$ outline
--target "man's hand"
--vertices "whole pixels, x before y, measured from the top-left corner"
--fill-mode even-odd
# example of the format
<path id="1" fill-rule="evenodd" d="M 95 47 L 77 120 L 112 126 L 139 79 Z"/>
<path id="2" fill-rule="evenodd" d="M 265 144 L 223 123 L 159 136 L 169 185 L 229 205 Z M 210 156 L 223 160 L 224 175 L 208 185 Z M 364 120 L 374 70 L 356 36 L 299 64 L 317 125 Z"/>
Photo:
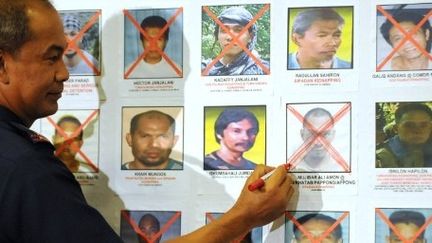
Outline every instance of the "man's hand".
<path id="1" fill-rule="evenodd" d="M 292 185 L 293 182 L 290 176 L 288 176 L 286 171 L 283 166 L 277 167 L 272 175 L 265 181 L 265 185 L 261 188 L 254 191 L 248 191 L 247 186 L 265 174 L 273 170 L 274 168 L 258 165 L 255 170 L 247 180 L 243 189 L 236 203 L 230 211 L 233 212 L 235 211 L 249 223 L 251 228 L 267 224 L 283 214 L 285 210 L 289 200 L 294 193 L 294 189 Z"/>

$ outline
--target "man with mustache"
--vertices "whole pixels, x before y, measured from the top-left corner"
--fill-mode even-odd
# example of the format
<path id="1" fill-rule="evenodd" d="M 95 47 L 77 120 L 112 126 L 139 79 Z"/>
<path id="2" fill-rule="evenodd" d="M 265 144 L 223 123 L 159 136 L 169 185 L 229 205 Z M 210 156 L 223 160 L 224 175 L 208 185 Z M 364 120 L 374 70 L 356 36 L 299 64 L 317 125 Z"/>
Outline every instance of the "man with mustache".
<path id="1" fill-rule="evenodd" d="M 215 123 L 215 137 L 217 142 L 221 145 L 219 150 L 213 152 L 205 156 L 204 161 L 204 170 L 220 170 L 233 169 L 252 170 L 256 167 L 255 163 L 243 157 L 243 153 L 251 149 L 254 143 L 259 130 L 259 124 L 257 119 L 254 114 L 243 108 L 227 108 L 220 114 Z"/>
<path id="2" fill-rule="evenodd" d="M 0 242 L 5 243 L 19 242 L 24 243 L 55 243 L 59 242 L 66 243 L 119 243 L 123 242 L 98 211 L 89 205 L 78 182 L 64 163 L 54 156 L 54 147 L 47 139 L 30 129 L 35 120 L 57 113 L 58 107 L 58 100 L 62 95 L 64 83 L 70 77 L 62 57 L 67 45 L 61 20 L 53 5 L 47 0 L 0 0 L 0 160 Z M 172 243 L 177 242 L 205 242 L 209 243 L 230 242 L 253 228 L 267 224 L 281 216 L 294 192 L 293 181 L 282 166 L 278 167 L 266 182 L 263 189 L 252 192 L 246 186 L 274 169 L 260 165 L 249 177 L 237 200 L 231 208 L 217 220 L 183 236 L 167 241 Z"/>
<path id="3" fill-rule="evenodd" d="M 183 163 L 179 161 L 169 158 L 172 150 L 179 137 L 175 135 L 175 119 L 169 115 L 156 110 L 151 110 L 135 115 L 131 120 L 130 131 L 126 136 L 126 140 L 128 144 L 132 149 L 134 160 L 126 163 L 122 165 L 122 169 L 129 170 L 179 170 L 183 169 Z"/>
<path id="4" fill-rule="evenodd" d="M 291 37 L 293 42 L 298 48 L 296 52 L 289 54 L 288 61 L 288 69 L 344 69 L 351 68 L 351 63 L 340 59 L 336 57 L 336 53 L 341 43 L 342 30 L 345 22 L 343 18 L 332 8 L 311 8 L 297 14 L 294 20 Z"/>

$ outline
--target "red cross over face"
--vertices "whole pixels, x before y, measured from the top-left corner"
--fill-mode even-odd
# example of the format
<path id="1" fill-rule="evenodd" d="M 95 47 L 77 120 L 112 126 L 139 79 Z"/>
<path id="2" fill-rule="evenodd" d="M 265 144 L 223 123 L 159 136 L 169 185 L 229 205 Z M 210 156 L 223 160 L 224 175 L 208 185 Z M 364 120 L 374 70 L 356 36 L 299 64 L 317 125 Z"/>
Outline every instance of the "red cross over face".
<path id="1" fill-rule="evenodd" d="M 159 220 L 156 216 L 156 214 L 148 213 L 142 216 L 139 222 L 135 222 L 132 218 L 129 211 L 124 210 L 121 213 L 122 216 L 134 230 L 138 237 L 138 241 L 141 243 L 159 243 L 161 239 L 163 234 L 168 231 L 173 224 L 180 219 L 181 213 L 179 212 L 174 212 L 172 216 L 169 219 L 164 225 L 160 224 Z"/>
<path id="2" fill-rule="evenodd" d="M 93 74 L 100 75 L 100 71 L 98 66 L 91 60 L 89 58 L 81 48 L 82 46 L 82 40 L 86 32 L 90 30 L 96 24 L 97 24 L 101 15 L 101 11 L 96 11 L 88 20 L 86 24 L 80 29 L 77 28 L 80 26 L 67 26 L 69 25 L 64 26 L 64 34 L 68 42 L 68 46 L 64 53 L 63 59 L 66 65 L 70 68 L 75 67 L 77 64 L 71 59 L 76 56 L 83 61 L 88 68 L 92 70 Z M 75 17 L 78 18 L 78 16 Z"/>
<path id="3" fill-rule="evenodd" d="M 432 220 L 432 216 L 425 220 L 423 225 L 420 225 L 413 223 L 418 220 L 411 219 L 408 213 L 420 214 L 418 212 L 410 211 L 406 211 L 405 213 L 406 218 L 398 219 L 403 221 L 392 223 L 386 215 L 382 209 L 377 208 L 375 211 L 377 215 L 391 230 L 390 234 L 386 239 L 388 243 L 425 243 L 426 241 L 424 238 L 424 233 L 427 227 L 431 224 Z"/>
<path id="4" fill-rule="evenodd" d="M 219 30 L 217 34 L 218 42 L 220 45 L 222 50 L 217 57 L 212 60 L 202 72 L 202 75 L 207 75 L 212 67 L 220 60 L 224 63 L 224 59 L 228 59 L 232 59 L 244 51 L 266 74 L 270 74 L 270 70 L 262 62 L 252 51 L 248 49 L 248 44 L 252 39 L 253 37 L 249 31 L 252 26 L 257 23 L 258 19 L 262 17 L 270 8 L 270 4 L 264 4 L 249 23 L 243 26 L 238 24 L 228 24 L 224 23 L 218 18 L 214 12 L 212 12 L 208 6 L 204 6 L 202 9 L 204 13 L 208 15 L 218 26 Z"/>
<path id="5" fill-rule="evenodd" d="M 55 149 L 55 154 L 68 168 L 72 173 L 81 172 L 98 172 L 98 168 L 94 161 L 93 162 L 81 149 L 84 142 L 83 137 L 84 129 L 91 123 L 95 121 L 98 114 L 98 110 L 93 110 L 86 120 L 81 123 L 76 117 L 69 115 L 63 117 L 57 122 L 51 117 L 47 117 L 48 122 L 56 128 L 53 137 L 53 142 Z M 80 168 L 81 168 L 88 167 L 89 171 L 81 171 Z M 78 154 L 84 160 L 82 161 L 77 158 Z"/>
<path id="6" fill-rule="evenodd" d="M 398 15 L 393 15 L 381 6 L 377 6 L 377 11 L 383 15 L 392 26 L 388 32 L 389 42 L 392 47 L 392 51 L 377 65 L 376 70 L 380 71 L 387 63 L 391 63 L 392 70 L 416 70 L 428 68 L 428 61 L 432 61 L 432 56 L 427 49 L 427 45 L 430 40 L 431 36 L 430 30 L 426 28 L 426 23 L 432 14 L 432 9 L 424 16 L 420 15 L 421 19 L 418 23 L 416 16 L 408 18 L 409 13 L 400 12 Z M 417 13 L 413 13 L 412 14 L 417 15 Z"/>
<path id="7" fill-rule="evenodd" d="M 296 110 L 295 105 L 287 104 L 287 111 L 291 113 L 303 124 L 300 132 L 303 142 L 303 144 L 287 159 L 287 163 L 292 165 L 293 169 L 294 168 L 301 163 L 308 163 L 311 171 L 313 166 L 318 171 L 326 170 L 334 166 L 329 165 L 323 165 L 323 163 L 337 163 L 336 168 L 341 167 L 337 170 L 350 171 L 350 166 L 340 152 L 336 150 L 332 144 L 335 134 L 334 125 L 350 112 L 351 108 L 351 103 L 346 103 L 334 114 L 329 113 L 328 111 L 320 107 L 315 108 L 306 113 L 304 116 L 298 111 Z M 334 159 L 334 161 L 327 161 L 328 156 Z"/>
<path id="8" fill-rule="evenodd" d="M 297 235 L 293 238 L 292 243 L 342 243 L 342 237 L 337 237 L 334 233 L 335 229 L 339 226 L 344 219 L 348 217 L 349 212 L 343 212 L 339 218 L 332 220 L 332 222 L 323 219 L 315 218 L 311 218 L 301 224 L 299 222 L 290 212 L 285 212 L 286 216 L 296 227 L 299 231 Z"/>

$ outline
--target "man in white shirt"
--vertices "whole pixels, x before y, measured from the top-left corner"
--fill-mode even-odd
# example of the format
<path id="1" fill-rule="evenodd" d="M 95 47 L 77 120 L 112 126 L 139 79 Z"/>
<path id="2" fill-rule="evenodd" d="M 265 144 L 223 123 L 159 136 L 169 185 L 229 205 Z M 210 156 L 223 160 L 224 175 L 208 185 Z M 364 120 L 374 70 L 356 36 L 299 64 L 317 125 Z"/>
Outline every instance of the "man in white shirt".
<path id="1" fill-rule="evenodd" d="M 169 37 L 169 26 L 162 35 L 158 38 L 163 28 L 167 25 L 167 21 L 163 18 L 159 16 L 148 16 L 140 24 L 142 30 L 146 32 L 146 36 L 140 33 L 140 38 L 145 54 L 142 60 L 141 59 L 135 67 L 135 61 L 126 68 L 126 72 L 131 71 L 127 78 L 170 78 L 179 77 L 182 76 L 175 71 L 180 70 L 179 66 L 172 60 L 168 60 L 161 55 L 167 44 Z"/>

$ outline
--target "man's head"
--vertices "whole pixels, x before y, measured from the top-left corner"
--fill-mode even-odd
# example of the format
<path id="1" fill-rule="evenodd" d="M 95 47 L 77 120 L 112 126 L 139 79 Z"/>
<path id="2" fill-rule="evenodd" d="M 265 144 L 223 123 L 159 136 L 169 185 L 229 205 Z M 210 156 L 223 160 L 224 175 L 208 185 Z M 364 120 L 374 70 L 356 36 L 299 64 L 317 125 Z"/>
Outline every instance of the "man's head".
<path id="1" fill-rule="evenodd" d="M 222 11 L 218 17 L 219 21 L 228 29 L 233 36 L 238 36 L 240 33 L 249 22 L 252 21 L 253 17 L 251 13 L 243 7 L 239 6 L 233 6 Z M 241 53 L 243 50 L 240 45 L 242 45 L 250 50 L 253 50 L 256 43 L 257 37 L 257 28 L 256 24 L 254 24 L 238 38 L 238 42 L 226 51 L 225 55 L 235 56 Z M 219 43 L 222 48 L 230 44 L 233 39 L 228 33 L 217 24 L 216 25 L 214 34 Z"/>
<path id="2" fill-rule="evenodd" d="M 318 107 L 310 110 L 305 114 L 303 121 L 303 126 L 300 132 L 302 138 L 304 142 L 308 142 L 312 139 L 317 138 L 312 144 L 308 153 L 308 157 L 313 159 L 315 161 L 320 161 L 326 157 L 328 153 L 326 149 L 322 143 L 317 139 L 322 138 L 330 142 L 334 139 L 335 134 L 334 125 L 334 121 L 333 117 L 330 112 L 322 108 Z"/>
<path id="3" fill-rule="evenodd" d="M 401 41 L 405 40 L 405 42 L 397 51 L 399 55 L 403 57 L 408 59 L 418 57 L 423 55 L 420 49 L 410 40 L 406 40 L 407 39 L 405 35 L 387 19 L 381 26 L 380 30 L 383 37 L 392 47 L 398 46 Z M 402 11 L 403 12 L 398 12 L 392 15 L 393 19 L 399 24 L 401 29 L 410 34 L 416 27 L 425 17 L 425 16 L 419 13 L 411 11 L 412 12 Z M 412 37 L 414 40 L 420 47 L 430 53 L 431 47 L 431 26 L 428 19 L 426 20 L 416 33 L 412 33 Z"/>
<path id="4" fill-rule="evenodd" d="M 414 236 L 418 233 L 420 229 L 425 223 L 425 216 L 421 213 L 413 211 L 395 211 L 390 215 L 389 219 L 391 223 L 395 226 L 398 232 L 404 239 L 399 238 L 395 232 L 389 227 L 389 235 L 387 238 L 387 243 L 398 243 L 403 241 L 401 240 L 415 240 L 409 242 L 418 243 L 426 243 L 426 240 L 424 238 L 424 230 L 419 234 L 417 238 L 414 239 Z"/>
<path id="5" fill-rule="evenodd" d="M 296 220 L 300 223 L 307 232 L 307 235 L 303 232 L 293 223 L 293 229 L 294 239 L 291 241 L 294 243 L 308 243 L 315 242 L 311 239 L 315 240 L 325 235 L 319 243 L 343 243 L 342 234 L 342 228 L 340 224 L 337 224 L 334 229 L 330 232 L 328 232 L 329 228 L 336 223 L 336 219 L 326 215 L 320 214 L 315 214 L 313 213 L 302 216 Z M 312 236 L 312 239 L 309 238 Z"/>
<path id="6" fill-rule="evenodd" d="M 80 121 L 75 117 L 70 115 L 67 115 L 62 117 L 58 120 L 57 124 L 61 131 L 55 130 L 53 137 L 53 143 L 56 151 L 59 151 L 58 157 L 63 161 L 67 161 L 74 160 L 77 152 L 79 151 L 83 144 L 83 134 L 82 125 Z"/>
<path id="7" fill-rule="evenodd" d="M 7 107 L 22 119 L 27 126 L 37 119 L 55 113 L 58 107 L 57 101 L 61 96 L 64 81 L 68 80 L 68 72 L 62 60 L 62 54 L 67 45 L 61 21 L 56 11 L 49 1 L 39 0 L 18 0 L 14 1 L 0 0 L 0 104 Z"/>
<path id="8" fill-rule="evenodd" d="M 159 233 L 160 229 L 160 223 L 158 219 L 152 214 L 145 214 L 140 218 L 139 222 L 139 226 L 138 224 L 140 230 L 145 236 L 146 240 L 145 240 L 140 237 L 138 237 L 140 243 L 149 243 L 147 242 L 159 243 L 161 238 L 161 234 L 158 238 L 153 238 Z"/>
<path id="9" fill-rule="evenodd" d="M 151 110 L 135 115 L 131 120 L 130 127 L 130 131 L 126 136 L 127 143 L 132 149 L 132 153 L 136 162 L 138 162 L 147 167 L 157 167 L 167 163 L 171 152 L 178 139 L 178 138 L 175 134 L 175 120 L 169 115 L 156 110 Z"/>
<path id="10" fill-rule="evenodd" d="M 81 27 L 82 27 L 81 22 L 76 14 L 67 14 L 63 16 L 63 23 L 64 33 L 68 41 L 72 41 L 78 45 L 74 48 L 80 48 L 82 37 L 76 40 L 73 39 L 80 33 Z M 71 47 L 67 49 L 64 53 L 66 57 L 71 58 L 77 54 L 77 50 Z"/>
<path id="11" fill-rule="evenodd" d="M 216 121 L 214 126 L 215 132 L 215 137 L 217 142 L 229 150 L 233 152 L 242 153 L 247 151 L 254 145 L 255 139 L 259 130 L 259 123 L 257 119 L 253 113 L 243 108 L 227 108 L 222 112 L 221 112 Z"/>
<path id="12" fill-rule="evenodd" d="M 341 43 L 341 37 L 344 20 L 333 8 L 312 8 L 298 13 L 294 20 L 292 28 L 292 40 L 298 47 L 298 52 L 304 56 L 317 62 L 329 61 L 334 57 Z"/>
<path id="13" fill-rule="evenodd" d="M 426 143 L 429 138 L 432 131 L 432 110 L 427 105 L 420 103 L 409 103 L 405 104 L 400 104 L 395 113 L 395 123 L 396 121 L 395 129 L 399 137 L 402 142 L 408 145 L 420 145 Z"/>
<path id="14" fill-rule="evenodd" d="M 159 38 L 157 38 L 161 33 L 162 29 L 167 25 L 167 21 L 163 18 L 159 16 L 149 16 L 142 20 L 140 27 L 146 34 L 149 38 L 145 37 L 140 31 L 140 38 L 144 51 L 148 51 L 146 56 L 143 60 L 150 61 L 149 59 L 154 60 L 160 61 L 162 56 L 157 50 L 164 50 L 167 44 L 169 37 L 169 26 L 165 31 Z"/>

